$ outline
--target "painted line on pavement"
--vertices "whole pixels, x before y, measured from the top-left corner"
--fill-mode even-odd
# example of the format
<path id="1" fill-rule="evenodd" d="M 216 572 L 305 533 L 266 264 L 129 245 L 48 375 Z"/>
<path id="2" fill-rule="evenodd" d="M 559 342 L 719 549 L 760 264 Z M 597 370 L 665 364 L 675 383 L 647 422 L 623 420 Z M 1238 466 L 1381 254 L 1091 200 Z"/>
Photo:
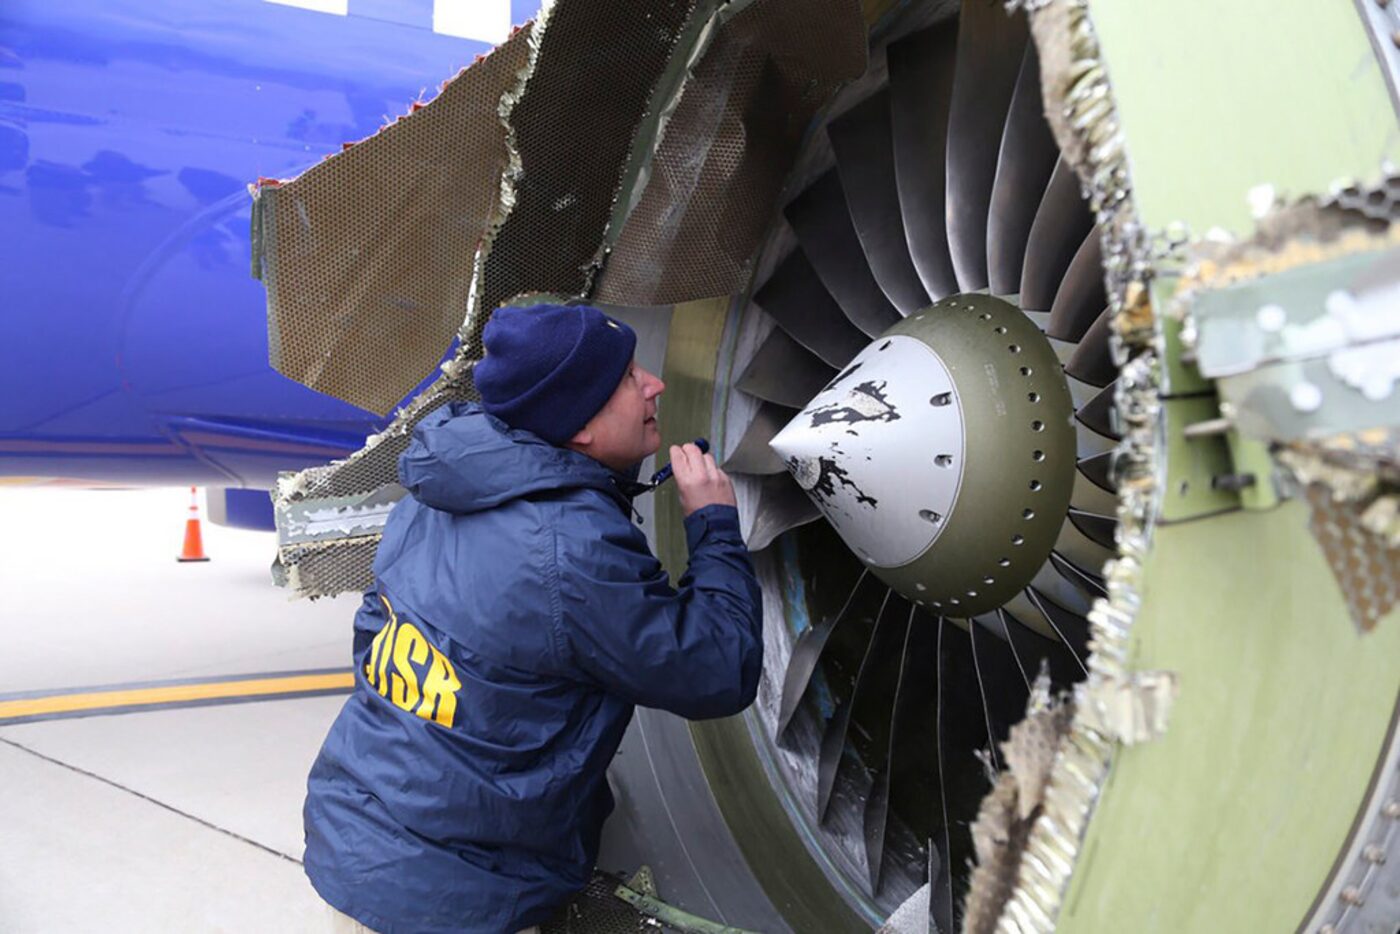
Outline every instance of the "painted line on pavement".
<path id="1" fill-rule="evenodd" d="M 117 685 L 85 689 L 63 689 L 0 695 L 0 726 L 44 720 L 139 712 L 162 709 L 230 704 L 273 699 L 284 699 L 349 693 L 355 683 L 352 669 L 337 668 L 308 671 L 270 673 Z"/>

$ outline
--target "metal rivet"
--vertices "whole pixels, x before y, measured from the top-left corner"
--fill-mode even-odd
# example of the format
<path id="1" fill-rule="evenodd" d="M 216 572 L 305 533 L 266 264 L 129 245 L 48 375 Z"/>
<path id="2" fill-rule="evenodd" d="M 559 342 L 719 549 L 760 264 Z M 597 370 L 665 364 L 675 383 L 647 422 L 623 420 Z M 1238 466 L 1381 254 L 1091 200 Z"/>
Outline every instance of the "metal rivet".
<path id="1" fill-rule="evenodd" d="M 1256 323 L 1261 330 L 1272 333 L 1281 331 L 1287 322 L 1287 314 L 1284 308 L 1276 304 L 1266 304 L 1258 309 L 1256 316 Z"/>
<path id="2" fill-rule="evenodd" d="M 1392 799 L 1385 804 L 1382 812 L 1385 817 L 1392 819 L 1400 819 L 1400 801 Z"/>
<path id="3" fill-rule="evenodd" d="M 1383 864 L 1386 860 L 1385 852 L 1380 846 L 1372 844 L 1365 847 L 1362 854 L 1364 859 L 1374 864 Z"/>
<path id="4" fill-rule="evenodd" d="M 1029 367 L 1023 366 L 1019 368 L 1020 375 L 1029 377 L 1032 373 L 1032 369 Z"/>
<path id="5" fill-rule="evenodd" d="M 1329 923 L 1322 926 L 1318 929 L 1318 934 L 1336 934 L 1336 929 L 1335 925 Z"/>
<path id="6" fill-rule="evenodd" d="M 1037 462 L 1042 462 L 1045 458 L 1045 453 L 1041 450 L 1035 450 L 1032 454 L 1032 459 Z"/>
<path id="7" fill-rule="evenodd" d="M 1040 400 L 1040 396 L 1038 392 L 1032 392 L 1028 394 L 1028 400 L 1032 403 L 1038 403 Z"/>
<path id="8" fill-rule="evenodd" d="M 951 393 L 945 392 L 933 396 L 930 400 L 930 404 L 937 406 L 945 406 L 951 403 Z"/>
<path id="9" fill-rule="evenodd" d="M 926 591 L 926 586 L 922 583 L 916 583 L 916 589 L 919 591 Z"/>
<path id="10" fill-rule="evenodd" d="M 1400 48 L 1400 30 L 1396 30 L 1398 31 L 1393 32 L 1391 37 L 1393 44 Z"/>
<path id="11" fill-rule="evenodd" d="M 1350 293 L 1344 290 L 1334 290 L 1325 297 L 1324 306 L 1329 315 L 1336 317 L 1344 317 L 1356 310 L 1356 298 Z"/>
<path id="12" fill-rule="evenodd" d="M 1035 514 L 1033 509 L 1027 508 L 1022 512 L 1023 519 L 1029 520 L 1034 518 Z"/>
<path id="13" fill-rule="evenodd" d="M 1004 557 L 999 559 L 998 564 L 1002 567 L 1009 567 L 1011 563 L 1009 559 Z"/>
<path id="14" fill-rule="evenodd" d="M 1008 349 L 1011 353 L 1016 354 L 1020 353 L 1021 348 L 1018 344 L 1012 344 L 1008 345 Z"/>
<path id="15" fill-rule="evenodd" d="M 984 313 L 980 315 L 981 320 L 991 320 L 992 316 L 990 313 Z"/>
<path id="16" fill-rule="evenodd" d="M 1040 491 L 1042 488 L 1042 483 L 1038 480 L 1031 480 L 1029 484 L 1029 489 L 1032 491 Z"/>
<path id="17" fill-rule="evenodd" d="M 935 464 L 940 467 L 946 468 L 952 466 L 953 459 L 951 455 L 945 454 L 940 454 L 935 457 Z"/>
<path id="18" fill-rule="evenodd" d="M 1044 428 L 1044 423 L 1039 420 L 1033 420 L 1031 424 L 1032 430 L 1038 432 L 1042 431 Z"/>
<path id="19" fill-rule="evenodd" d="M 958 598 L 954 597 L 949 599 L 949 603 L 952 605 L 959 605 L 960 602 Z"/>
<path id="20" fill-rule="evenodd" d="M 1342 901 L 1354 906 L 1360 906 L 1364 904 L 1364 900 L 1361 892 L 1359 888 L 1355 886 L 1348 886 L 1342 890 L 1340 897 Z"/>
<path id="21" fill-rule="evenodd" d="M 1013 545 L 1019 546 L 1024 543 L 1024 537 L 1018 534 L 1012 536 L 1011 541 Z"/>
<path id="22" fill-rule="evenodd" d="M 1007 329 L 1003 326 L 999 326 L 994 329 L 994 333 L 1001 334 L 1005 334 Z"/>
<path id="23" fill-rule="evenodd" d="M 967 597 L 977 597 L 977 592 L 970 589 L 967 593 Z"/>
<path id="24" fill-rule="evenodd" d="M 935 525 L 941 522 L 942 516 L 938 513 L 932 510 L 922 508 L 919 512 L 919 517 Z"/>
<path id="25" fill-rule="evenodd" d="M 983 577 L 983 584 L 991 585 L 995 583 L 995 579 L 992 577 Z"/>

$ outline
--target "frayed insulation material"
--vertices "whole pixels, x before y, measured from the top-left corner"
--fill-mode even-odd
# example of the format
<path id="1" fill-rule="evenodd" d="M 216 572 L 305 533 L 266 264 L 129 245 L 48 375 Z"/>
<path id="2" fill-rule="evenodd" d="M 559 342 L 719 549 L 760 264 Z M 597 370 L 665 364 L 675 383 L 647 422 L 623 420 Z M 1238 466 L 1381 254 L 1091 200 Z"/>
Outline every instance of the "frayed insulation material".
<path id="1" fill-rule="evenodd" d="M 317 391 L 385 415 L 439 363 L 466 315 L 473 255 L 497 210 L 498 179 L 506 164 L 505 132 L 495 117 L 500 98 L 525 59 L 531 28 L 524 27 L 498 48 L 444 83 L 438 96 L 426 104 L 413 103 L 405 115 L 288 181 L 263 180 L 254 191 L 253 266 L 268 291 L 269 361 L 280 373 Z"/>
<path id="2" fill-rule="evenodd" d="M 397 461 L 419 419 L 441 404 L 476 400 L 469 371 L 481 354 L 480 332 L 493 308 L 532 293 L 557 301 L 586 297 L 628 305 L 701 298 L 730 289 L 742 273 L 780 187 L 786 164 L 809 119 L 841 81 L 860 73 L 865 64 L 859 6 L 852 0 L 828 0 L 820 17 L 798 0 L 762 0 L 731 4 L 706 28 L 713 5 L 674 0 L 661 7 L 640 2 L 612 5 L 601 18 L 578 0 L 552 0 L 504 45 L 453 80 L 443 95 L 377 135 L 340 153 L 303 177 L 314 179 L 329 172 L 364 176 L 366 159 L 441 112 L 452 88 L 491 71 L 495 96 L 454 133 L 496 140 L 492 158 L 470 168 L 474 197 L 485 195 L 488 208 L 471 228 L 470 252 L 454 256 L 451 280 L 461 285 L 451 330 L 434 343 L 424 371 L 385 360 L 382 339 L 346 341 L 334 321 L 300 320 L 320 362 L 310 388 L 337 395 L 327 374 L 376 374 L 372 399 L 350 385 L 339 397 L 386 411 L 437 362 L 455 331 L 460 345 L 435 382 L 397 413 L 392 423 L 350 458 L 281 479 L 278 508 L 310 509 L 317 500 L 361 496 L 397 483 Z M 327 595 L 366 579 L 374 551 L 358 539 L 343 574 L 278 575 L 305 596 Z M 273 275 L 277 250 L 270 244 L 256 258 L 264 266 L 275 347 L 288 347 L 281 310 L 299 293 L 305 301 L 316 295 Z M 680 225 L 702 224 L 709 238 L 680 251 L 638 233 L 638 224 L 664 224 L 678 217 Z M 262 243 L 275 228 L 275 203 L 287 202 L 303 180 L 266 184 L 256 204 Z M 787 114 L 754 111 L 775 60 L 796 110 Z M 646 273 L 641 280 L 603 279 L 602 295 L 592 295 L 599 262 Z M 646 143 L 636 137 L 661 108 L 672 109 L 665 136 Z M 568 129 L 567 121 L 595 111 L 608 114 L 615 125 Z M 696 187 L 673 183 L 697 152 L 704 153 Z M 374 295 L 384 268 L 374 266 L 355 281 L 360 294 Z M 379 202 L 346 191 L 327 201 L 327 210 Z M 370 193 L 422 201 L 422 195 L 381 184 Z M 671 292 L 656 292 L 652 276 L 664 271 Z M 286 545 L 280 559 L 285 564 L 307 553 Z M 376 208 L 382 213 L 413 216 L 392 204 Z M 604 105 L 578 106 L 581 92 Z M 582 139 L 607 141 L 580 152 Z M 681 264 L 670 271 L 652 268 L 655 262 Z M 637 165 L 654 145 L 646 172 Z M 759 166 L 731 176 L 737 164 Z M 323 570 L 332 562 L 318 551 Z M 718 127 L 705 116 L 720 114 Z"/>

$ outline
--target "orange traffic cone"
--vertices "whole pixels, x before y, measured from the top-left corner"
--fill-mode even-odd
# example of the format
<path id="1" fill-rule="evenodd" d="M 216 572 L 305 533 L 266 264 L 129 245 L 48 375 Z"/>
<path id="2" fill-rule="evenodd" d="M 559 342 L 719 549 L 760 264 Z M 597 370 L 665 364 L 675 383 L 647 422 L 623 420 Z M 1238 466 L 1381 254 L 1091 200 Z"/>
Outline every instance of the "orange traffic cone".
<path id="1" fill-rule="evenodd" d="M 201 526 L 198 507 L 196 487 L 191 486 L 191 504 L 189 508 L 189 516 L 187 520 L 182 552 L 176 559 L 180 562 L 204 562 L 210 560 L 203 552 Z"/>

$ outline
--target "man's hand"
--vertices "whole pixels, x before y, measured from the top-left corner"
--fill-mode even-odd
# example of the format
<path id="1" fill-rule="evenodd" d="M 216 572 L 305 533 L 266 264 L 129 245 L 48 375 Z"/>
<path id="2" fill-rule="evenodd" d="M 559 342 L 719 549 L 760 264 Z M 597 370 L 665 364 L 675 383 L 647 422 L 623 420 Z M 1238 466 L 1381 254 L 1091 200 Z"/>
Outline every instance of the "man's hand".
<path id="1" fill-rule="evenodd" d="M 736 506 L 735 496 L 729 478 L 716 464 L 713 454 L 703 454 L 695 444 L 688 443 L 682 446 L 670 446 L 670 458 L 683 512 L 686 517 L 704 507 L 718 504 Z"/>

